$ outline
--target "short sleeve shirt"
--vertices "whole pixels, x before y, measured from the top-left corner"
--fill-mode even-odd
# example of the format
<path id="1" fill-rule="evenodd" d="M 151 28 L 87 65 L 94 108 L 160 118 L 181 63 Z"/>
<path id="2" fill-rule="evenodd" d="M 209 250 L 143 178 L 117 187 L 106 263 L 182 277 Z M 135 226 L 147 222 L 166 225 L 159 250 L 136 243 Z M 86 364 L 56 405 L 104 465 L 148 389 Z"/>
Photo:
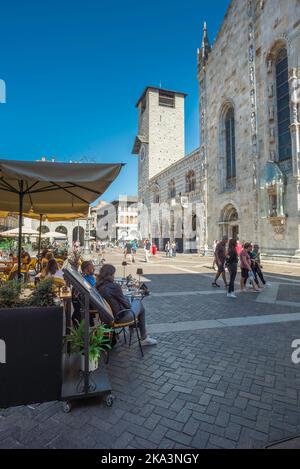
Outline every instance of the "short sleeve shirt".
<path id="1" fill-rule="evenodd" d="M 221 243 L 219 243 L 216 247 L 215 253 L 216 255 L 219 259 L 221 263 L 224 263 L 226 258 L 226 253 L 225 246 Z"/>
<path id="2" fill-rule="evenodd" d="M 240 262 L 241 268 L 243 268 L 248 269 L 251 261 L 250 262 L 250 257 L 247 251 L 243 250 L 240 255 Z"/>

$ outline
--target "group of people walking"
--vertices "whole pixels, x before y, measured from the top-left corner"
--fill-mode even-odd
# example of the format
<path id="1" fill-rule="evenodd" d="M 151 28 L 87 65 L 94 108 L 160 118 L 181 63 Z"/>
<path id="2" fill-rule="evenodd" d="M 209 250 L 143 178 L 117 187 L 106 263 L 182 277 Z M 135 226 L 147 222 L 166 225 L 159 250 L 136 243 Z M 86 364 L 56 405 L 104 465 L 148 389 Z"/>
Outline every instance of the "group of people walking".
<path id="1" fill-rule="evenodd" d="M 129 260 L 133 263 L 135 263 L 135 258 L 137 251 L 138 247 L 137 242 L 136 240 L 128 241 L 130 240 L 126 241 L 124 248 L 124 261 L 126 261 L 129 256 Z"/>
<path id="2" fill-rule="evenodd" d="M 177 247 L 177 243 L 174 241 L 171 242 L 169 241 L 168 240 L 165 246 L 165 250 L 167 258 L 168 257 L 176 257 Z"/>
<path id="3" fill-rule="evenodd" d="M 217 282 L 220 276 L 222 276 L 225 286 L 228 290 L 227 297 L 232 298 L 237 298 L 234 292 L 235 281 L 237 274 L 238 266 L 240 263 L 241 273 L 240 286 L 241 292 L 245 292 L 247 287 L 247 281 L 249 280 L 251 287 L 250 291 L 257 292 L 263 291 L 260 288 L 267 285 L 263 275 L 260 256 L 260 249 L 257 244 L 253 245 L 251 243 L 247 242 L 243 245 L 235 239 L 228 240 L 228 236 L 224 236 L 220 242 L 215 242 L 214 251 L 214 265 L 217 265 L 218 270 L 212 286 L 220 288 L 220 286 Z M 229 284 L 226 278 L 226 267 L 228 269 L 230 276 Z"/>

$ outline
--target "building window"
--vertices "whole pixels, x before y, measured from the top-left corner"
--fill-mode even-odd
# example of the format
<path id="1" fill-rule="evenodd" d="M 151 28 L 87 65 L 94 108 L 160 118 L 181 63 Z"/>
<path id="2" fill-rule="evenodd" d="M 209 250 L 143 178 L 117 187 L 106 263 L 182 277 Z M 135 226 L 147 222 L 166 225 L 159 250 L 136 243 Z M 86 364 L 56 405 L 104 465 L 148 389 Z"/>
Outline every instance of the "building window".
<path id="1" fill-rule="evenodd" d="M 173 178 L 169 183 L 169 198 L 172 199 L 176 197 L 176 188 L 175 181 Z"/>
<path id="2" fill-rule="evenodd" d="M 227 182 L 229 182 L 236 177 L 236 167 L 235 144 L 235 130 L 234 111 L 232 107 L 227 111 L 225 118 L 225 124 L 226 146 L 226 178 Z"/>
<path id="3" fill-rule="evenodd" d="M 194 171 L 189 171 L 186 176 L 186 193 L 189 193 L 195 191 L 196 187 L 196 177 Z"/>
<path id="4" fill-rule="evenodd" d="M 292 149 L 290 129 L 290 103 L 289 88 L 288 65 L 287 51 L 285 48 L 280 50 L 277 57 L 275 66 L 276 70 L 276 86 L 277 108 L 278 132 L 278 153 L 279 161 L 282 161 L 291 158 L 292 153 Z"/>
<path id="5" fill-rule="evenodd" d="M 162 106 L 174 108 L 175 106 L 175 94 L 171 92 L 163 91 L 159 91 L 159 105 Z"/>

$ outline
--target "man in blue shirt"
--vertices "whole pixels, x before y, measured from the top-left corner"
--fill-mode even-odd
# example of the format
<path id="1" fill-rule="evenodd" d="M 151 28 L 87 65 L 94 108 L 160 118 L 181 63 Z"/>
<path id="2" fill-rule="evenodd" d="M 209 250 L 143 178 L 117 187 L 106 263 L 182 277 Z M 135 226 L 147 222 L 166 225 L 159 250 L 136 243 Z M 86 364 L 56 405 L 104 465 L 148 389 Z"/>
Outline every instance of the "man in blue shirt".
<path id="1" fill-rule="evenodd" d="M 81 266 L 81 268 L 82 274 L 85 280 L 93 287 L 96 285 L 96 280 L 94 275 L 95 269 L 94 265 L 93 265 L 92 261 L 84 261 Z"/>

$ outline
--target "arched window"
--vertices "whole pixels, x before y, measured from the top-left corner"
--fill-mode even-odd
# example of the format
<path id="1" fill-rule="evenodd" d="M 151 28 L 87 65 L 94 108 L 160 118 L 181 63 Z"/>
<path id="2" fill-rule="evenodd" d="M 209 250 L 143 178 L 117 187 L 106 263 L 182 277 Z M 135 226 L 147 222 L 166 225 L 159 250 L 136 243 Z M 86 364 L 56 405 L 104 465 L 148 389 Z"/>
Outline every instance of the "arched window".
<path id="1" fill-rule="evenodd" d="M 37 229 L 37 231 L 41 231 L 42 234 L 45 234 L 49 232 L 50 231 L 49 227 L 45 226 L 47 225 L 42 225 L 40 228 L 40 225 Z"/>
<path id="2" fill-rule="evenodd" d="M 189 193 L 195 191 L 196 185 L 196 177 L 194 171 L 190 170 L 186 175 L 186 193 Z"/>
<path id="3" fill-rule="evenodd" d="M 154 204 L 155 203 L 160 203 L 160 187 L 157 181 L 152 185 L 151 190 L 153 194 L 152 199 Z"/>
<path id="4" fill-rule="evenodd" d="M 282 161 L 291 158 L 292 154 L 292 149 L 290 129 L 291 118 L 290 113 L 290 100 L 289 87 L 288 64 L 287 48 L 283 48 L 278 52 L 275 64 L 276 78 L 276 88 L 277 110 L 278 132 L 278 155 L 279 161 Z"/>
<path id="5" fill-rule="evenodd" d="M 68 231 L 66 227 L 61 225 L 59 226 L 55 229 L 56 232 L 61 233 L 67 236 L 68 235 Z"/>
<path id="6" fill-rule="evenodd" d="M 230 107 L 227 112 L 225 116 L 225 127 L 226 149 L 226 180 L 230 183 L 236 176 L 236 165 L 235 142 L 235 126 L 234 111 L 232 107 Z"/>

